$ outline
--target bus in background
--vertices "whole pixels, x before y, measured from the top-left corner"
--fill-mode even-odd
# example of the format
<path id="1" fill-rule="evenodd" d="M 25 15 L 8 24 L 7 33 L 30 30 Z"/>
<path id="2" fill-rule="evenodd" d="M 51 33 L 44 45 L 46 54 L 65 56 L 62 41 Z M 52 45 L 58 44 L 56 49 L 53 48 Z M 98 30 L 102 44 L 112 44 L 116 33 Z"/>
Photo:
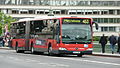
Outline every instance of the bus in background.
<path id="1" fill-rule="evenodd" d="M 73 17 L 63 17 L 53 18 L 49 18 L 45 17 L 47 18 L 38 19 L 34 19 L 21 21 L 15 22 L 11 24 L 11 35 L 13 39 L 12 40 L 12 46 L 16 51 L 17 53 L 27 51 L 31 51 L 33 53 L 37 52 L 41 53 L 48 52 L 49 55 L 56 54 L 60 54 L 58 55 L 65 54 L 74 54 L 82 57 L 82 55 L 87 54 L 92 54 L 93 46 L 92 40 L 93 32 L 93 27 L 92 27 L 94 23 L 96 24 L 96 29 L 98 29 L 98 25 L 95 22 L 93 22 L 91 18 L 87 18 Z"/>

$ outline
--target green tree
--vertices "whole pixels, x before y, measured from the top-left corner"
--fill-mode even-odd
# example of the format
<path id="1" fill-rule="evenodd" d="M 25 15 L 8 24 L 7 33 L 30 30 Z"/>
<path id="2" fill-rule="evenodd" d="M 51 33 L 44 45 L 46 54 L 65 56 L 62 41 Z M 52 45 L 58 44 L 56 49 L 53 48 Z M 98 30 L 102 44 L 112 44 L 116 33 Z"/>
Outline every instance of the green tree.
<path id="1" fill-rule="evenodd" d="M 7 23 L 8 26 L 8 30 L 10 30 L 10 23 L 16 21 L 13 17 L 7 15 L 2 12 L 0 12 L 0 35 L 1 35 L 3 31 L 3 29 Z"/>

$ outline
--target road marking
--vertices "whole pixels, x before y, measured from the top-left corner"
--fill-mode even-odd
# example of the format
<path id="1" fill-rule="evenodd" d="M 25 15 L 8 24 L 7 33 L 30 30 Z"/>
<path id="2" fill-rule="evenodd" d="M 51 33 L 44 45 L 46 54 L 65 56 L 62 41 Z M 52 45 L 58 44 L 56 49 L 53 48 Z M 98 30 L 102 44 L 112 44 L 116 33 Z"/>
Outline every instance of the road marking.
<path id="1" fill-rule="evenodd" d="M 44 63 L 36 60 L 30 59 L 26 59 L 25 62 L 34 62 L 38 64 L 45 65 L 52 66 L 56 67 L 55 66 L 65 67 L 69 67 L 69 65 L 62 64 L 56 63 Z"/>
<path id="2" fill-rule="evenodd" d="M 27 62 L 39 62 L 37 60 L 29 59 L 24 60 Z"/>
<path id="3" fill-rule="evenodd" d="M 105 62 L 97 61 L 85 60 L 83 60 L 83 61 L 95 63 L 106 64 L 111 65 L 120 66 L 120 64 L 114 63 Z"/>
<path id="4" fill-rule="evenodd" d="M 69 65 L 62 64 L 56 63 L 44 63 L 36 60 L 30 59 L 26 59 L 26 62 L 34 62 L 38 64 L 45 65 L 52 66 L 56 67 L 55 66 L 65 67 L 69 67 Z"/>
<path id="5" fill-rule="evenodd" d="M 62 64 L 56 63 L 50 63 L 50 65 L 57 66 L 65 67 L 69 67 L 69 65 Z"/>
<path id="6" fill-rule="evenodd" d="M 10 56 L 7 58 L 14 59 L 15 59 L 15 57 Z"/>
<path id="7" fill-rule="evenodd" d="M 68 58 L 58 57 L 54 57 L 44 56 L 46 57 L 59 59 L 71 60 L 74 61 L 81 61 L 94 63 L 104 64 L 111 65 L 120 66 L 120 64 L 116 63 L 112 63 L 99 61 L 88 60 L 78 59 L 72 58 Z"/>
<path id="8" fill-rule="evenodd" d="M 7 58 L 17 61 L 23 61 L 23 59 L 21 59 L 14 57 L 10 56 Z"/>
<path id="9" fill-rule="evenodd" d="M 44 65 L 56 67 L 59 67 L 57 66 L 62 67 L 69 67 L 69 65 L 67 65 L 56 63 L 40 63 L 40 62 L 37 64 Z"/>
<path id="10" fill-rule="evenodd" d="M 37 64 L 48 66 L 53 66 L 54 67 L 58 65 L 53 64 L 55 65 L 52 65 L 48 63 L 40 63 L 40 62 Z"/>

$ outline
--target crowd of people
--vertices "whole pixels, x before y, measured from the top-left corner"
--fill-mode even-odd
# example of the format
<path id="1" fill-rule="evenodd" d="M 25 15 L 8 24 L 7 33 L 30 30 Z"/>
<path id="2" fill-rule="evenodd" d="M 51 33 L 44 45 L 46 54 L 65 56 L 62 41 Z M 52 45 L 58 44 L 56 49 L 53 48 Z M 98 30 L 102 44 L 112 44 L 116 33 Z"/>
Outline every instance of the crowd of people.
<path id="1" fill-rule="evenodd" d="M 103 33 L 103 37 L 102 35 L 99 41 L 99 42 L 101 45 L 102 49 L 102 53 L 105 53 L 105 47 L 107 43 L 107 41 L 109 41 L 112 54 L 116 53 L 115 52 L 115 48 L 116 44 L 118 49 L 117 50 L 117 51 L 120 55 L 120 35 L 119 33 L 119 37 L 117 37 L 113 35 L 111 35 L 108 39 Z"/>

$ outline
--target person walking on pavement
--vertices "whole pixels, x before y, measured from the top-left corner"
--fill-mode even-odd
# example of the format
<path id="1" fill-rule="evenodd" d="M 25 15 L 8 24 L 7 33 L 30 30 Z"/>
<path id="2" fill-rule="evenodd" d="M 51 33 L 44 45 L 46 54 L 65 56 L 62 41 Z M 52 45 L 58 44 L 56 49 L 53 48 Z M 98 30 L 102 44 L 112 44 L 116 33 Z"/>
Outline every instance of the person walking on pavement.
<path id="1" fill-rule="evenodd" d="M 101 45 L 102 49 L 102 53 L 105 53 L 105 46 L 107 43 L 107 39 L 104 35 L 103 33 L 103 35 L 100 39 L 99 42 Z"/>
<path id="2" fill-rule="evenodd" d="M 5 46 L 3 44 L 3 37 L 1 35 L 0 40 L 0 47 L 1 47 Z"/>
<path id="3" fill-rule="evenodd" d="M 117 42 L 116 37 L 113 35 L 109 37 L 110 45 L 112 52 L 113 55 L 115 50 L 115 45 Z"/>
<path id="4" fill-rule="evenodd" d="M 120 35 L 119 33 L 118 42 L 118 49 L 117 51 L 120 55 Z"/>

